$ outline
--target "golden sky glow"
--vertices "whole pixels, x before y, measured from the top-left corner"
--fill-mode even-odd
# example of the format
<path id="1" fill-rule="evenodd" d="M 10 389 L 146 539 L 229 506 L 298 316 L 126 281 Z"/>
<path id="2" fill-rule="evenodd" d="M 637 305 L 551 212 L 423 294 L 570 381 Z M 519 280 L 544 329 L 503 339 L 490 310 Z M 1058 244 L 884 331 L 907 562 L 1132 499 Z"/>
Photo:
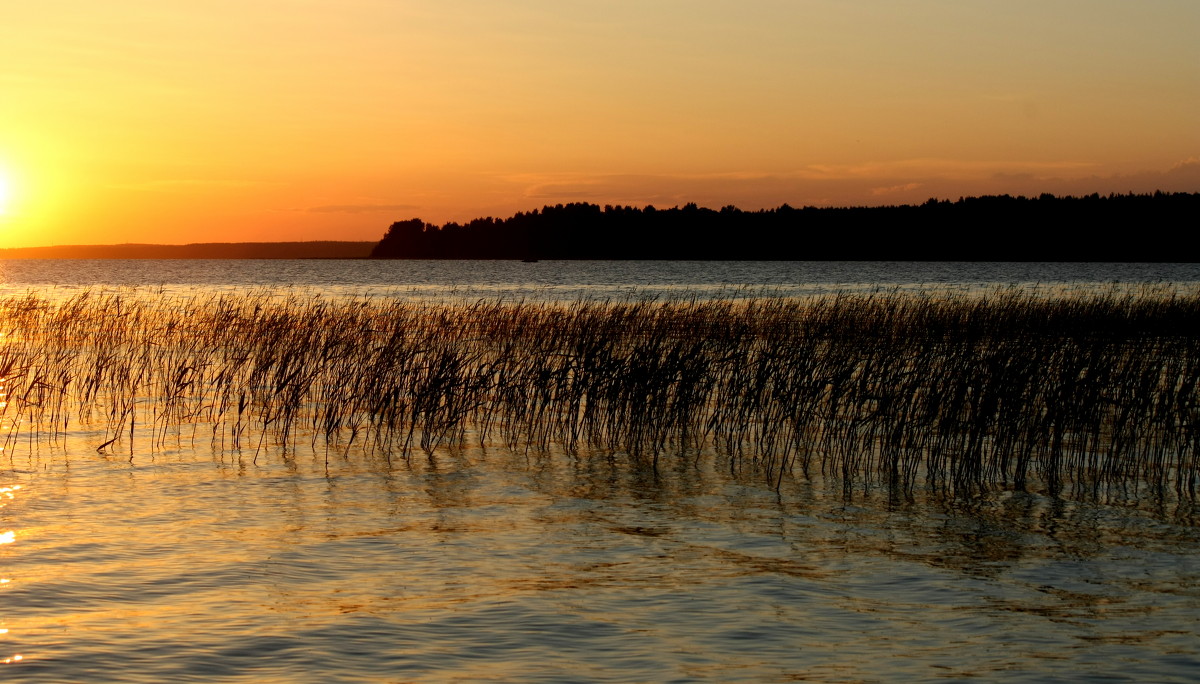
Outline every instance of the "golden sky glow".
<path id="1" fill-rule="evenodd" d="M 0 217 L 7 213 L 8 204 L 11 197 L 11 183 L 6 172 L 0 168 Z"/>
<path id="2" fill-rule="evenodd" d="M 510 213 L 560 202 L 759 207 L 907 202 L 966 194 L 1170 190 L 1200 191 L 1200 7 L 1196 0 L 856 0 L 509 0 L 206 0 L 41 0 L 0 9 L 0 175 L 11 196 L 0 204 L 0 246 L 67 244 L 380 238 L 390 222 L 416 216 L 436 222 Z"/>

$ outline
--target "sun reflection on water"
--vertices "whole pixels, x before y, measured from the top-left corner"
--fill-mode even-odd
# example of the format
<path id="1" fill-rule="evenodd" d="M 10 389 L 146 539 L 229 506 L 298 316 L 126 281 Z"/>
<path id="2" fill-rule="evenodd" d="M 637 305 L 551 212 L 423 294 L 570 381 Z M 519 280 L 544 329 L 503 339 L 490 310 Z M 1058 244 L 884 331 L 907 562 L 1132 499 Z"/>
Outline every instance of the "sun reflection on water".
<path id="1" fill-rule="evenodd" d="M 0 508 L 7 506 L 7 501 L 15 499 L 14 493 L 22 489 L 21 485 L 0 486 Z M 8 530 L 0 534 L 0 546 L 15 543 L 15 530 Z M 12 664 L 24 660 L 24 655 L 15 654 L 0 659 L 0 664 Z M 13 581 L 9 578 L 0 578 L 0 587 L 5 588 Z M 0 637 L 9 638 L 10 629 L 6 628 L 0 628 Z M 0 390 L 2 390 L 4 379 L 0 377 Z M 0 409 L 7 404 L 0 402 Z"/>
<path id="2" fill-rule="evenodd" d="M 0 487 L 0 509 L 8 505 L 3 500 L 13 500 L 15 497 L 14 492 L 21 489 L 21 485 L 16 485 L 9 487 Z M 0 452 L 2 452 L 4 448 L 0 447 Z"/>
<path id="3" fill-rule="evenodd" d="M 21 489 L 21 485 L 13 485 L 11 486 L 0 487 L 0 496 L 6 499 L 10 500 L 14 499 L 14 492 Z M 15 531 L 10 530 L 0 534 L 0 545 L 10 544 L 15 541 Z M 5 658 L 0 659 L 0 664 L 11 664 L 23 660 L 23 655 L 16 654 Z M 0 586 L 8 585 L 12 580 L 8 578 L 0 578 Z M 8 628 L 0 628 L 0 636 L 8 637 L 9 631 Z M 6 507 L 7 503 L 0 503 L 0 508 Z"/>

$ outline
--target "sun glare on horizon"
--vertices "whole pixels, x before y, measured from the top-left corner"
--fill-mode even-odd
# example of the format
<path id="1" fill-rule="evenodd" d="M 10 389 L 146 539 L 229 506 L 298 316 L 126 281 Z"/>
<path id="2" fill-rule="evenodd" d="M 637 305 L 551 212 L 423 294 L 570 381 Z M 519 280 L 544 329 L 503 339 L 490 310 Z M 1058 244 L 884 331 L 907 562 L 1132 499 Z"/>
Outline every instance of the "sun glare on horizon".
<path id="1" fill-rule="evenodd" d="M 12 186 L 8 174 L 0 168 L 0 216 L 7 215 L 12 193 Z"/>

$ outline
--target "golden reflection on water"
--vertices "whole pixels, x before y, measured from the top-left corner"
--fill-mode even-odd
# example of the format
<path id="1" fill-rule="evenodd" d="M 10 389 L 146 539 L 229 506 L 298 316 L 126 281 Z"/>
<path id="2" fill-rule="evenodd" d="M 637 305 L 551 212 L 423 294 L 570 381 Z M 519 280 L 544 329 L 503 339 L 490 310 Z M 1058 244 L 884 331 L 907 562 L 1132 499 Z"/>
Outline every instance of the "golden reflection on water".
<path id="1" fill-rule="evenodd" d="M 0 497 L 7 500 L 15 499 L 14 492 L 21 489 L 21 485 L 14 485 L 12 486 L 0 487 Z M 15 542 L 15 531 L 11 530 L 0 533 L 0 545 L 11 544 Z M 0 500 L 0 508 L 7 506 L 6 502 Z M 9 581 L 4 579 L 0 584 L 6 583 Z"/>
<path id="2" fill-rule="evenodd" d="M 375 468 L 357 460 L 334 461 L 332 472 L 316 460 L 216 461 L 212 468 L 188 455 L 130 468 L 87 460 L 25 486 L 19 503 L 35 493 L 61 504 L 61 515 L 5 519 L 22 533 L 22 544 L 0 554 L 33 553 L 4 598 L 13 634 L 0 633 L 0 662 L 46 668 L 96 667 L 79 643 L 140 647 L 141 639 L 166 634 L 193 663 L 233 642 L 296 643 L 333 652 L 349 634 L 380 656 L 365 660 L 369 672 L 406 657 L 444 675 L 446 654 L 469 653 L 484 640 L 515 646 L 510 655 L 479 663 L 464 657 L 454 664 L 456 678 L 532 678 L 539 668 L 572 667 L 598 678 L 634 661 L 649 663 L 650 671 L 620 671 L 629 680 L 667 679 L 671 673 L 716 680 L 788 670 L 798 679 L 874 679 L 894 665 L 896 678 L 936 666 L 960 677 L 1038 665 L 1068 642 L 1064 664 L 1078 657 L 1082 672 L 1095 674 L 1105 644 L 1125 644 L 1143 669 L 1191 624 L 1177 608 L 1162 608 L 1142 595 L 1189 586 L 1171 570 L 1122 572 L 1110 562 L 1110 535 L 1137 544 L 1130 530 L 1038 497 L 1003 497 L 967 510 L 874 501 L 848 506 L 835 490 L 767 492 L 747 480 L 727 480 L 722 462 L 665 463 L 655 480 L 647 480 L 606 459 L 463 450 Z M 1028 634 L 1049 644 L 1031 656 L 995 656 L 980 666 L 969 657 L 1022 644 Z M 582 662 L 549 661 L 535 649 L 548 636 L 580 642 L 566 653 Z M 65 585 L 103 598 L 84 608 L 60 593 Z M 74 491 L 126 491 L 123 499 L 70 495 Z M 272 668 L 293 661 L 285 650 L 267 651 Z M 39 599 L 25 614 L 13 612 L 20 596 Z M 263 679 L 301 679 L 285 667 Z M 1146 591 L 1123 588 L 1122 581 L 1147 582 Z M 0 487 L 0 506 L 20 486 Z M 74 556 L 81 535 L 94 547 Z M 241 666 L 267 662 L 242 655 Z M 868 630 L 893 630 L 883 639 Z"/>
<path id="3" fill-rule="evenodd" d="M 21 485 L 8 486 L 0 487 L 0 496 L 3 500 L 0 503 L 0 508 L 7 506 L 7 500 L 13 500 L 15 497 L 13 493 L 22 489 Z M 10 530 L 0 534 L 0 545 L 11 544 L 15 542 L 15 530 Z M 11 655 L 0 660 L 0 664 L 10 664 L 21 661 L 25 658 L 19 654 Z M 0 578 L 0 587 L 7 585 L 13 581 L 9 578 Z M 0 636 L 8 637 L 9 631 L 8 628 L 0 628 Z"/>
<path id="4" fill-rule="evenodd" d="M 15 499 L 14 492 L 21 489 L 21 485 L 14 485 L 12 486 L 0 487 L 0 495 L 9 500 Z M 14 543 L 15 539 L 15 531 L 10 530 L 0 534 L 0 545 Z M 25 658 L 19 654 L 15 654 L 0 660 L 0 664 L 10 664 L 22 661 Z M 8 585 L 12 580 L 8 578 L 0 578 L 0 586 Z M 9 633 L 9 628 L 0 628 L 0 636 L 7 636 Z M 0 502 L 0 509 L 8 504 Z"/>

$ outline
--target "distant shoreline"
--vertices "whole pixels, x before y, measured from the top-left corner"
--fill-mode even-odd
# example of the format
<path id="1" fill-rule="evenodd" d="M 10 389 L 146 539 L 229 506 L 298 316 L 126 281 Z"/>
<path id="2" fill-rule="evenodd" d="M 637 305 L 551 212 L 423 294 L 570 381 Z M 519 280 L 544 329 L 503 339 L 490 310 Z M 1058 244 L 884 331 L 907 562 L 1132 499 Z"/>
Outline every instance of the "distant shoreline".
<path id="1" fill-rule="evenodd" d="M 366 259 L 377 243 L 373 241 L 307 241 L 297 242 L 193 243 L 181 245 L 166 245 L 134 243 L 111 245 L 67 245 L 0 249 L 0 259 L 141 259 L 152 260 L 177 259 Z"/>

